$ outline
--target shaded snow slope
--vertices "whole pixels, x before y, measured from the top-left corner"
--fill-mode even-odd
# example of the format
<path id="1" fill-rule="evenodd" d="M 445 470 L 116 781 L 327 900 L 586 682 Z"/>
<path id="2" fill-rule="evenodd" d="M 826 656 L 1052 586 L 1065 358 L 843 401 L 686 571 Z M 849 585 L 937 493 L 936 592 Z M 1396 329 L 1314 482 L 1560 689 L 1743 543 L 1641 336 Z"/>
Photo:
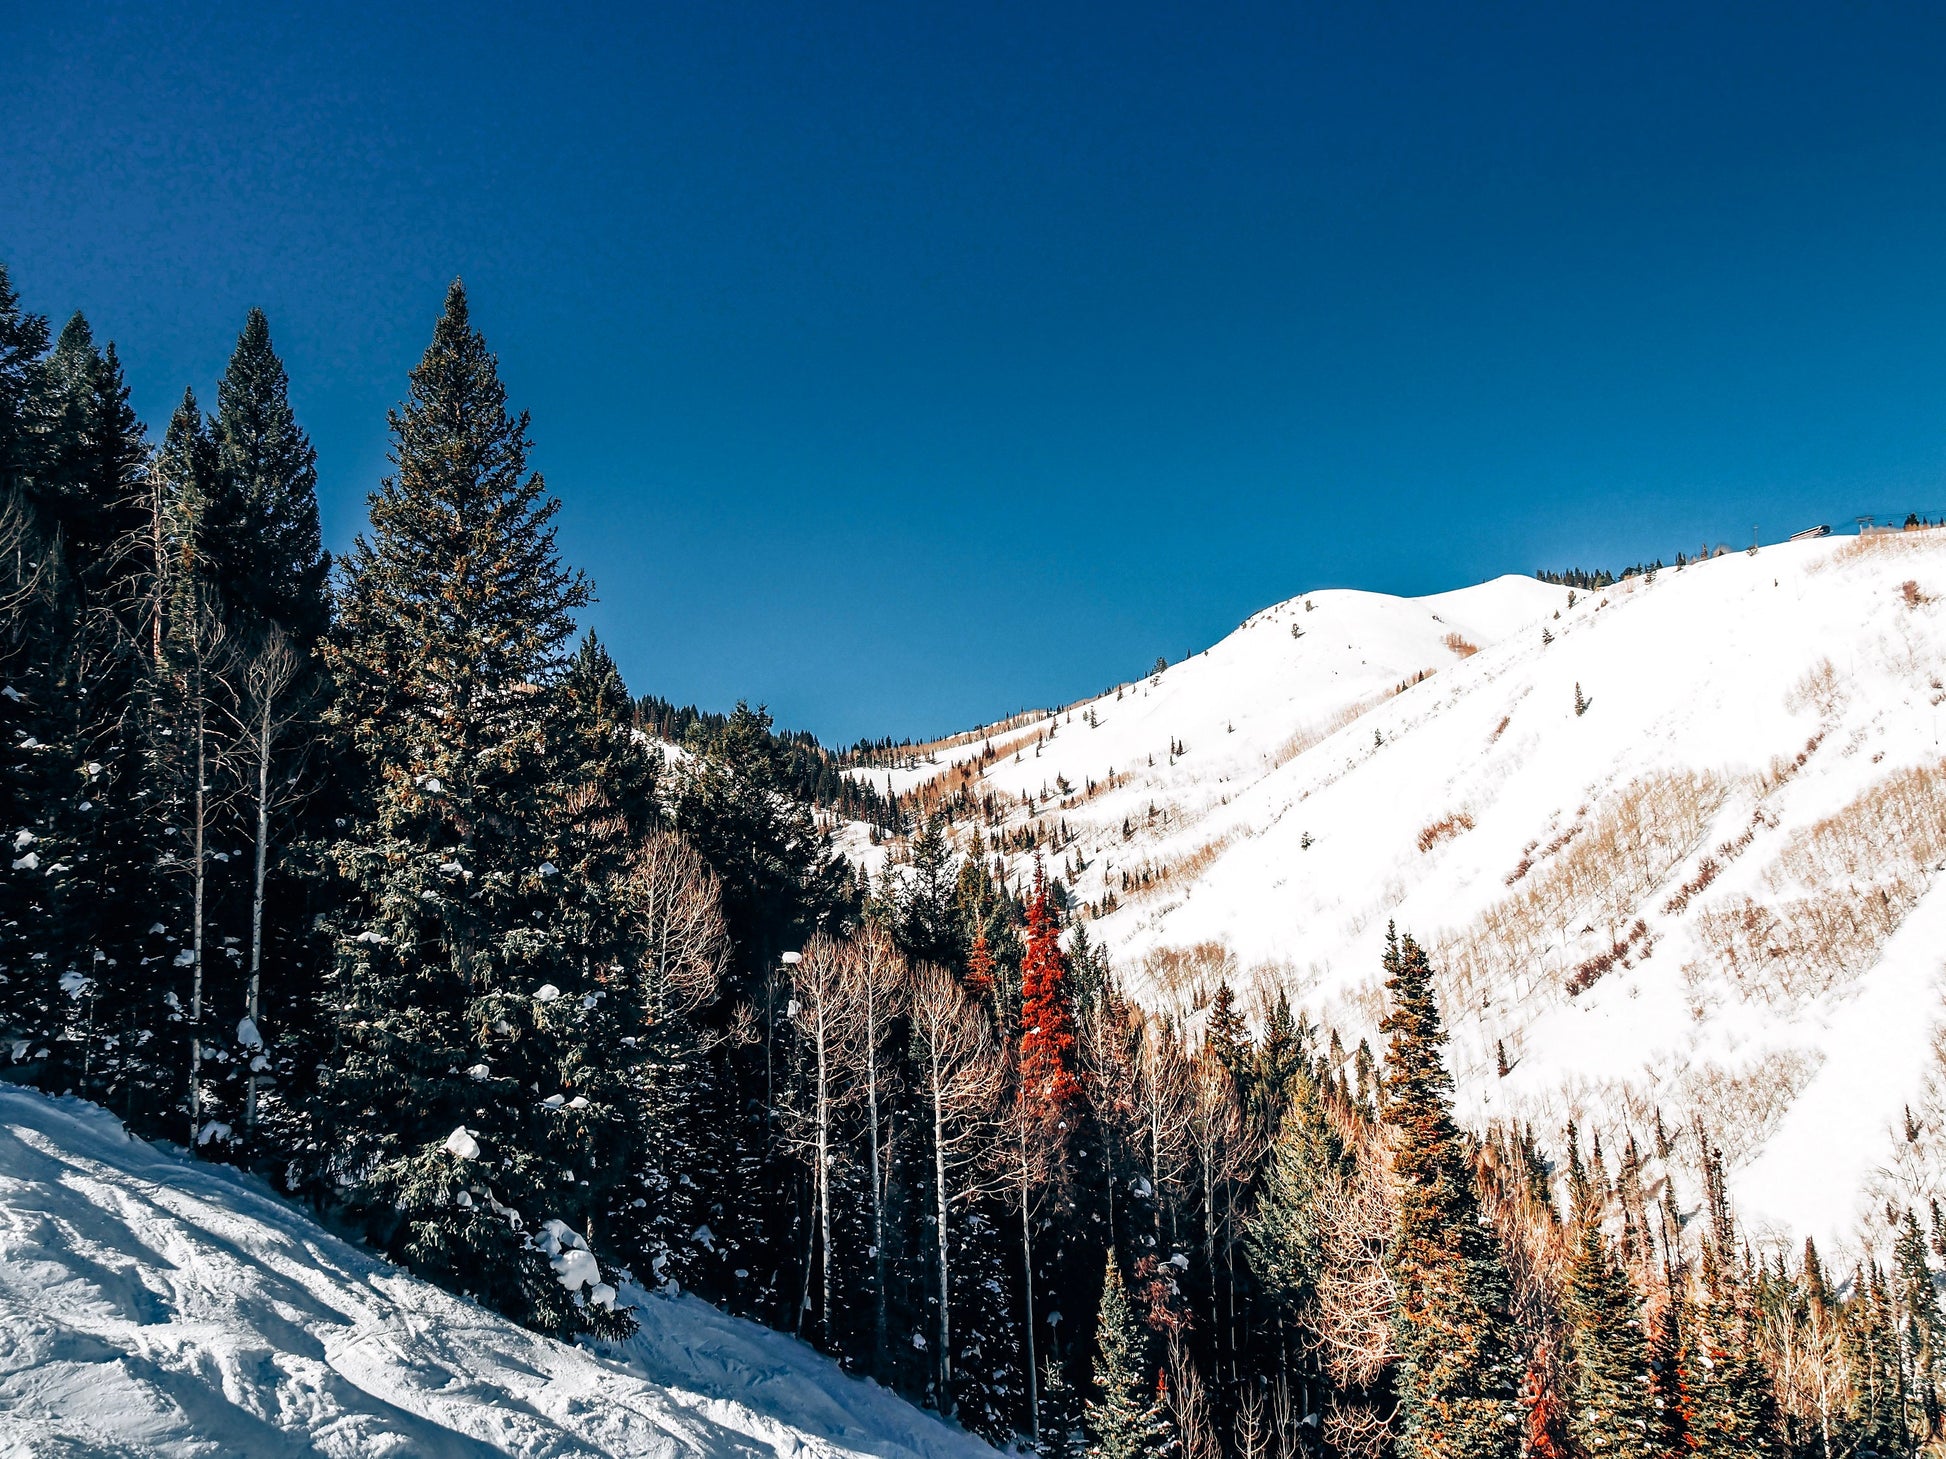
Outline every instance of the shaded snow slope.
<path id="1" fill-rule="evenodd" d="M 100 1109 L 0 1085 L 0 1456 L 99 1455 L 556 1456 L 876 1456 L 880 1459 L 973 1459 L 992 1451 L 781 1335 L 726 1316 L 692 1297 L 638 1296 L 641 1333 L 602 1354 L 541 1338 L 417 1279 L 332 1235 L 251 1179 L 137 1142 Z"/>
<path id="2" fill-rule="evenodd" d="M 1431 600 L 1320 592 L 1261 613 L 1216 647 L 1139 686 L 1074 709 L 976 781 L 1033 798 L 1006 806 L 1002 832 L 1039 826 L 1043 853 L 1095 914 L 1089 928 L 1151 1004 L 1196 1007 L 1220 975 L 1247 988 L 1280 986 L 1352 1042 L 1376 1035 L 1382 939 L 1391 920 L 1432 948 L 1442 972 L 1460 1096 L 1470 1118 L 1529 1118 L 1550 1139 L 1569 1117 L 1596 1123 L 1612 1151 L 1631 1130 L 1646 1147 L 1657 1112 L 1678 1133 L 1701 1118 L 1730 1161 L 1733 1193 L 1756 1228 L 1851 1238 L 1864 1192 L 1898 1178 L 1917 1196 L 1946 1188 L 1946 1168 L 1917 1169 L 1892 1127 L 1927 1095 L 1946 959 L 1946 747 L 1946 531 L 1774 545 L 1576 596 L 1526 579 L 1504 579 Z M 1133 778 L 1088 795 L 1110 763 Z M 1448 631 L 1481 651 L 1446 647 Z M 1422 666 L 1438 672 L 1399 689 Z"/>

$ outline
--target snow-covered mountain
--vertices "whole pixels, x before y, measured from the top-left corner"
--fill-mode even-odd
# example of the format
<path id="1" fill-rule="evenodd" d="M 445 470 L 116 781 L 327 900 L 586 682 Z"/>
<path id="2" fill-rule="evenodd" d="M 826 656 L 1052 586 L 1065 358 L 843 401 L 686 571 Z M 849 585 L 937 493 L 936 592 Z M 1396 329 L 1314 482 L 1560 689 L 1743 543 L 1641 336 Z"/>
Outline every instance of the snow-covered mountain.
<path id="1" fill-rule="evenodd" d="M 1701 1119 L 1731 1161 L 1733 1193 L 1757 1227 L 1850 1237 L 1866 1191 L 1893 1183 L 1932 1194 L 1946 1102 L 1933 1086 L 1946 938 L 1946 752 L 1940 738 L 1946 694 L 1946 530 L 1771 545 L 1581 594 L 1516 577 L 1422 600 L 1319 591 L 1264 610 L 1208 651 L 1052 717 L 954 738 L 872 778 L 997 798 L 1000 845 L 1024 862 L 1024 827 L 1039 827 L 1042 853 L 1097 913 L 1089 928 L 1151 1003 L 1196 1008 L 1220 976 L 1247 989 L 1276 984 L 1354 1043 L 1376 1029 L 1381 945 L 1389 922 L 1431 946 L 1443 971 L 1460 1093 L 1474 1119 L 1513 1115 L 1553 1132 L 1571 1115 L 1647 1140 L 1657 1114 L 1678 1131 Z"/>
<path id="2" fill-rule="evenodd" d="M 0 1455 L 298 1456 L 624 1456 L 811 1459 L 977 1459 L 994 1451 L 784 1336 L 722 1314 L 695 1298 L 635 1293 L 641 1332 L 600 1353 L 539 1337 L 343 1242 L 250 1178 L 136 1142 L 102 1109 L 0 1085 Z"/>

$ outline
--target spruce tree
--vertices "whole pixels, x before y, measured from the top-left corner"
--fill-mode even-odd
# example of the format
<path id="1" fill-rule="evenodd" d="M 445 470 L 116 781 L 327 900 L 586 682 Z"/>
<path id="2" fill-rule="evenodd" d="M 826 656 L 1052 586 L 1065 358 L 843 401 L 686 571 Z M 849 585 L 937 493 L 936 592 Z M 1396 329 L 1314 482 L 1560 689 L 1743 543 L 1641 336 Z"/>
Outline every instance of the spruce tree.
<path id="1" fill-rule="evenodd" d="M 1227 979 L 1220 982 L 1213 996 L 1206 1024 L 1206 1045 L 1242 1089 L 1246 1078 L 1246 1062 L 1251 1050 L 1248 1027 L 1237 1005 L 1234 993 Z"/>
<path id="2" fill-rule="evenodd" d="M 1050 910 L 1045 875 L 1037 861 L 1033 896 L 1027 910 L 1026 944 L 1022 959 L 1019 1063 L 1021 1097 L 1043 1111 L 1056 1112 L 1070 1105 L 1081 1092 L 1075 1076 L 1075 1041 L 1073 1015 L 1066 988 L 1067 963 L 1059 945 L 1059 929 Z"/>
<path id="3" fill-rule="evenodd" d="M 1642 1328 L 1640 1299 L 1603 1232 L 1598 1202 L 1586 1198 L 1577 1214 L 1567 1274 L 1565 1308 L 1569 1320 L 1567 1432 L 1577 1452 L 1587 1456 L 1624 1456 L 1645 1459 L 1655 1451 L 1647 1349 Z"/>
<path id="4" fill-rule="evenodd" d="M 1946 1315 L 1942 1314 L 1926 1243 L 1916 1216 L 1909 1208 L 1902 1217 L 1892 1259 L 1895 1301 L 1899 1312 L 1907 1378 L 1908 1425 L 1916 1440 L 1929 1442 L 1941 1436 L 1941 1378 L 1946 1375 Z"/>
<path id="5" fill-rule="evenodd" d="M 1453 1118 L 1451 1077 L 1444 1064 L 1445 1037 L 1428 960 L 1413 939 L 1388 932 L 1385 965 L 1390 1006 L 1381 1027 L 1390 1039 L 1383 1083 L 1383 1118 L 1394 1139 L 1394 1171 L 1398 1192 L 1397 1224 L 1389 1261 L 1398 1301 L 1394 1324 L 1399 1358 L 1398 1445 L 1406 1459 L 1508 1459 L 1520 1445 L 1518 1385 L 1521 1376 L 1510 1316 L 1510 1284 L 1494 1233 L 1483 1223 L 1467 1144 Z"/>
<path id="6" fill-rule="evenodd" d="M 1738 1272 L 1727 1241 L 1714 1236 L 1703 1245 L 1702 1291 L 1686 1326 L 1693 1335 L 1684 1344 L 1682 1385 L 1689 1398 L 1687 1437 L 1690 1448 L 1703 1459 L 1753 1459 L 1784 1454 L 1770 1375 L 1762 1360 L 1758 1317 L 1746 1282 Z"/>
<path id="7" fill-rule="evenodd" d="M 1088 1443 L 1079 1398 L 1067 1375 L 1065 1363 L 1051 1356 L 1042 1364 L 1040 1386 L 1039 1440 L 1037 1450 L 1042 1459 L 1082 1459 Z"/>
<path id="8" fill-rule="evenodd" d="M 220 490 L 204 525 L 204 548 L 211 580 L 224 605 L 247 626 L 276 624 L 306 649 L 317 641 L 326 626 L 325 588 L 330 559 L 321 546 L 316 491 L 315 451 L 293 416 L 285 368 L 273 349 L 265 314 L 253 307 L 219 386 L 213 437 Z"/>
<path id="9" fill-rule="evenodd" d="M 1300 1070 L 1292 1079 L 1289 1102 L 1269 1155 L 1256 1205 L 1244 1228 L 1251 1268 L 1289 1319 L 1303 1320 L 1309 1313 L 1323 1261 L 1319 1206 L 1331 1183 L 1352 1175 L 1352 1158 L 1322 1107 L 1325 1096 L 1307 1070 Z"/>
<path id="10" fill-rule="evenodd" d="M 49 404 L 44 393 L 45 358 L 50 338 L 47 320 L 24 310 L 5 264 L 0 262 L 0 501 L 29 489 L 39 473 Z"/>
<path id="11" fill-rule="evenodd" d="M 472 1292 L 515 1318 L 554 1332 L 602 1325 L 602 1311 L 557 1280 L 549 1258 L 568 1262 L 560 1230 L 535 1224 L 585 1216 L 591 1133 L 620 1119 L 611 1091 L 597 1078 L 602 993 L 576 958 L 561 864 L 567 816 L 555 718 L 575 610 L 589 600 L 585 582 L 558 561 L 554 501 L 528 465 L 528 417 L 509 415 L 497 369 L 456 282 L 404 405 L 392 414 L 394 472 L 371 498 L 371 530 L 351 552 L 328 660 L 340 688 L 333 715 L 364 769 L 358 813 L 332 855 L 349 894 L 334 921 L 329 993 L 335 1048 L 321 1094 L 320 1122 L 331 1133 L 325 1175 L 389 1252 L 445 1285 Z"/>
<path id="12" fill-rule="evenodd" d="M 1083 1414 L 1089 1459 L 1157 1459 L 1169 1450 L 1172 1438 L 1169 1422 L 1157 1395 L 1159 1372 L 1149 1353 L 1149 1343 L 1129 1301 L 1113 1250 L 1108 1255 L 1097 1323 L 1093 1386 L 1097 1396 L 1085 1405 Z"/>
<path id="13" fill-rule="evenodd" d="M 181 1088 L 160 1073 L 177 1041 L 164 1028 L 182 1014 L 163 1007 L 150 964 L 161 956 L 148 935 L 157 901 L 151 828 L 144 810 L 138 694 L 151 635 L 156 578 L 155 517 L 148 447 L 112 345 L 98 349 L 85 319 L 76 314 L 45 361 L 47 443 L 29 492 L 46 558 L 39 631 L 27 652 L 22 692 L 26 735 L 14 747 L 32 752 L 22 787 L 34 811 L 15 831 L 15 857 L 35 880 L 21 934 L 29 944 L 38 1008 L 52 1020 L 39 1076 L 54 1088 L 86 1091 L 150 1131 Z"/>

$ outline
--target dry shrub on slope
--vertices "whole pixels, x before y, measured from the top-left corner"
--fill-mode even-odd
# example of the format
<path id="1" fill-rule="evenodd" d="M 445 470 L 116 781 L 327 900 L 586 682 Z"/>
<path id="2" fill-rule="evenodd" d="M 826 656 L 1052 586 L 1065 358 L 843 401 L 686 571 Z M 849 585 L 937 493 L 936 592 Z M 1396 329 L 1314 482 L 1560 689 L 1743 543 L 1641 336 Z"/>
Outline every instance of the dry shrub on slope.
<path id="1" fill-rule="evenodd" d="M 1871 787 L 1840 811 L 1794 833 L 1764 875 L 1773 894 L 1811 887 L 1808 893 L 1763 901 L 1743 894 L 1703 910 L 1698 923 L 1705 967 L 1725 977 L 1744 998 L 1795 1006 L 1850 984 L 1871 967 L 1885 943 L 1929 888 L 1935 869 L 1946 859 L 1946 761 L 1899 771 Z"/>
<path id="2" fill-rule="evenodd" d="M 1234 992 L 1239 990 L 1239 968 L 1235 952 L 1223 942 L 1206 941 L 1184 946 L 1167 946 L 1153 949 L 1142 958 L 1138 983 L 1154 992 L 1157 1006 L 1189 1008 L 1205 1006 L 1219 983 L 1228 982 Z"/>
<path id="3" fill-rule="evenodd" d="M 1845 702 L 1845 689 L 1829 656 L 1820 659 L 1795 682 L 1784 698 L 1785 709 L 1794 714 L 1809 708 L 1815 708 L 1822 720 L 1832 721 Z"/>
<path id="4" fill-rule="evenodd" d="M 1860 536 L 1844 544 L 1832 554 L 1831 560 L 1837 562 L 1914 555 L 1946 547 L 1946 528 L 1919 528 L 1900 532 L 1879 532 Z"/>
<path id="5" fill-rule="evenodd" d="M 1603 947 L 1615 943 L 1647 898 L 1700 844 L 1730 788 L 1720 776 L 1682 769 L 1631 781 L 1559 857 L 1520 883 L 1521 890 L 1494 903 L 1468 927 L 1445 937 L 1439 949 L 1449 993 L 1474 1004 L 1481 989 L 1509 988 L 1518 974 L 1538 972 L 1557 986 L 1568 974 L 1568 950 L 1587 928 L 1604 935 Z"/>
<path id="6" fill-rule="evenodd" d="M 1429 823 L 1419 831 L 1416 842 L 1418 849 L 1422 854 L 1429 852 L 1439 843 L 1473 829 L 1475 824 L 1469 813 L 1457 810 Z"/>
<path id="7" fill-rule="evenodd" d="M 1678 1108 L 1688 1117 L 1707 1120 L 1711 1139 L 1733 1167 L 1761 1148 L 1800 1092 L 1809 1085 L 1824 1060 L 1816 1050 L 1793 1048 L 1772 1051 L 1744 1067 L 1731 1069 L 1705 1064 L 1686 1065 L 1677 1080 Z"/>

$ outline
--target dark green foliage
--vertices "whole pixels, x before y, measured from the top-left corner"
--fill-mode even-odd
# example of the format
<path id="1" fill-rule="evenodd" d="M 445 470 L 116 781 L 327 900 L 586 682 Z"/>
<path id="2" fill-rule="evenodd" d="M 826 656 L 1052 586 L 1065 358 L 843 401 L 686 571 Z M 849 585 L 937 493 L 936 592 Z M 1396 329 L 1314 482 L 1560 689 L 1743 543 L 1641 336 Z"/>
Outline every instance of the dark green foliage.
<path id="1" fill-rule="evenodd" d="M 528 1239 L 535 1222 L 552 1216 L 586 1221 L 590 1160 L 619 1141 L 625 1115 L 600 1067 L 603 991 L 575 947 L 562 841 L 569 813 L 554 725 L 573 613 L 589 595 L 554 552 L 554 502 L 527 466 L 527 418 L 509 416 L 495 366 L 455 284 L 405 405 L 392 416 L 395 473 L 371 499 L 371 529 L 348 558 L 340 621 L 327 649 L 340 694 L 333 714 L 367 770 L 358 816 L 332 853 L 349 893 L 334 920 L 333 964 L 326 983 L 335 1021 L 332 1069 L 321 1093 L 320 1118 L 337 1132 L 323 1174 L 366 1219 L 378 1240 L 416 1268 L 533 1324 L 560 1331 L 595 1322 L 594 1309 L 574 1306 Z"/>
<path id="2" fill-rule="evenodd" d="M 1483 1224 L 1466 1141 L 1453 1121 L 1451 1077 L 1444 1064 L 1445 1037 L 1428 961 L 1413 939 L 1388 933 L 1385 967 L 1390 1006 L 1382 1027 L 1390 1039 L 1384 1078 L 1383 1119 L 1393 1132 L 1399 1209 L 1390 1263 L 1398 1298 L 1395 1332 L 1398 1349 L 1398 1447 L 1412 1459 L 1484 1459 L 1518 1452 L 1520 1363 L 1513 1345 L 1509 1281 L 1493 1233 Z"/>
<path id="3" fill-rule="evenodd" d="M 220 385 L 213 433 L 219 489 L 203 524 L 201 549 L 209 578 L 221 601 L 247 624 L 276 624 L 305 646 L 315 642 L 326 628 L 325 586 L 330 558 L 321 548 L 316 498 L 315 452 L 291 412 L 286 371 L 272 346 L 265 314 L 252 308 Z"/>
<path id="4" fill-rule="evenodd" d="M 1095 1397 L 1084 1406 L 1084 1423 L 1089 1459 L 1155 1459 L 1169 1450 L 1173 1437 L 1166 1413 L 1158 1398 L 1159 1369 L 1150 1352 L 1151 1345 L 1135 1317 L 1113 1251 L 1108 1255 L 1100 1304 L 1092 1379 Z"/>
<path id="5" fill-rule="evenodd" d="M 1909 1209 L 1903 1214 L 1892 1258 L 1893 1301 L 1900 1318 L 1900 1335 L 1905 1358 L 1908 1416 L 1908 1427 L 1917 1438 L 1929 1441 L 1941 1436 L 1941 1379 L 1946 1376 L 1946 1316 L 1942 1315 L 1925 1239 L 1915 1214 Z"/>
<path id="6" fill-rule="evenodd" d="M 1738 1256 L 1718 1155 L 1708 1152 L 1701 1275 L 1681 1255 L 1683 1213 L 1627 1139 L 1615 1183 L 1569 1139 L 1580 1210 L 1616 1211 L 1612 1242 L 1590 1213 L 1578 1223 L 1563 1310 L 1531 1260 L 1559 1240 L 1539 1136 L 1499 1128 L 1480 1153 L 1455 1124 L 1432 972 L 1409 937 L 1387 946 L 1389 1052 L 1313 1032 L 1281 994 L 1248 1011 L 1219 983 L 1200 1031 L 1131 1006 L 1057 867 L 1029 931 L 1018 857 L 1076 855 L 1066 821 L 993 830 L 996 803 L 965 793 L 900 802 L 842 773 L 926 753 L 882 739 L 837 756 L 743 703 L 722 715 L 631 698 L 607 649 L 574 623 L 588 589 L 556 556 L 553 505 L 457 286 L 393 424 L 393 465 L 333 595 L 318 537 L 314 461 L 261 313 L 251 312 L 208 418 L 188 391 L 152 459 L 115 358 L 77 315 L 53 342 L 0 269 L 0 777 L 12 863 L 0 886 L 0 1054 L 7 1076 L 104 1100 L 132 1124 L 300 1190 L 422 1273 L 553 1334 L 622 1331 L 606 1291 L 556 1277 L 568 1265 L 681 1283 L 791 1329 L 810 1250 L 834 1273 L 813 1319 L 831 1351 L 1004 1445 L 1038 1420 L 1042 1454 L 1212 1459 L 1200 1418 L 1177 1432 L 1158 1388 L 1165 1333 L 1181 1394 L 1206 1394 L 1210 1433 L 1242 1436 L 1246 1396 L 1288 1395 L 1269 1443 L 1281 1459 L 1356 1451 L 1344 1415 L 1388 1424 L 1372 1453 L 1502 1459 L 1521 1444 L 1519 1376 L 1527 1374 L 1535 1459 L 1643 1453 L 1816 1454 L 1801 1409 L 1780 1415 L 1766 1344 L 1832 1342 L 1852 1383 L 1831 1421 L 1832 1456 L 1905 1453 L 1939 1431 L 1942 1324 L 1919 1222 L 1905 1220 L 1893 1262 L 1833 1291 L 1810 1250 L 1796 1275 Z M 1079 1095 L 1003 1169 L 968 1160 L 949 1204 L 953 1387 L 941 1391 L 932 1133 L 919 1106 L 907 1022 L 883 1021 L 869 1122 L 848 1065 L 834 1084 L 831 1249 L 806 1246 L 804 1178 L 773 1117 L 805 1062 L 779 963 L 819 931 L 843 939 L 869 917 L 913 957 L 947 965 L 995 1036 L 994 1069 L 1020 1060 L 1023 967 L 1063 964 Z M 1328 1259 L 1372 1277 L 1357 1318 L 1369 1340 L 1396 1289 L 1395 1359 L 1371 1343 L 1356 1376 L 1329 1349 Z M 876 893 L 829 849 L 813 804 L 907 834 Z M 251 675 L 281 643 L 290 655 L 265 753 Z M 1502 1241 L 1524 1275 L 1516 1333 Z M 1039 1404 L 1025 1367 L 1030 1283 Z M 238 1026 L 256 988 L 264 1027 Z M 690 918 L 678 958 L 671 909 Z"/>
<path id="7" fill-rule="evenodd" d="M 1649 1361 L 1638 1295 L 1603 1232 L 1598 1204 L 1589 1198 L 1577 1214 L 1566 1283 L 1565 1305 L 1569 1326 L 1567 1433 L 1579 1453 L 1589 1456 L 1646 1456 L 1656 1452 Z"/>
<path id="8" fill-rule="evenodd" d="M 1045 1459 L 1081 1459 L 1088 1443 L 1079 1396 L 1067 1375 L 1065 1365 L 1056 1359 L 1048 1359 L 1041 1369 L 1038 1453 Z"/>
<path id="9" fill-rule="evenodd" d="M 1319 1230 L 1318 1201 L 1329 1183 L 1352 1176 L 1352 1157 L 1324 1111 L 1324 1094 L 1307 1071 L 1300 1071 L 1290 1080 L 1290 1097 L 1271 1150 L 1254 1211 L 1243 1231 L 1253 1271 L 1293 1321 L 1304 1321 L 1309 1315 L 1324 1257 Z"/>

